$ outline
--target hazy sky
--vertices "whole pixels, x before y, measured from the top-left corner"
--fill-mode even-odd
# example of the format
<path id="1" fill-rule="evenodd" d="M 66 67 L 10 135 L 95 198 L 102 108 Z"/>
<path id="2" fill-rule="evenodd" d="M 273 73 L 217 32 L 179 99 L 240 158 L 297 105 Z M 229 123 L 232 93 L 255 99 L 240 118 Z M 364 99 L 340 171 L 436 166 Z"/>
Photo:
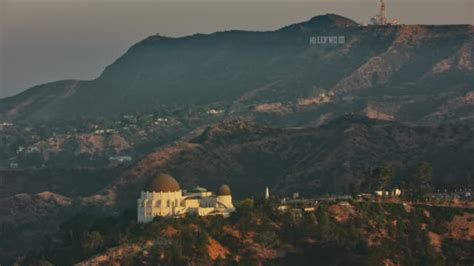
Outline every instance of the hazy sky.
<path id="1" fill-rule="evenodd" d="M 181 0 L 165 1 L 161 0 L 137 1 L 97 0 L 93 1 L 69 0 L 0 0 L 0 97 L 12 95 L 35 85 L 68 78 L 83 79 L 92 79 L 97 77 L 104 69 L 136 42 L 158 32 L 163 35 L 174 36 L 182 36 L 198 32 L 203 33 L 232 29 L 261 30 L 272 30 L 289 24 L 307 20 L 316 15 L 331 13 L 336 13 L 359 21 L 366 21 L 378 11 L 379 0 L 318 0 L 308 1 L 286 0 L 222 0 L 218 1 L 200 0 Z M 474 24 L 474 0 L 386 0 L 389 18 L 398 18 L 404 24 Z"/>

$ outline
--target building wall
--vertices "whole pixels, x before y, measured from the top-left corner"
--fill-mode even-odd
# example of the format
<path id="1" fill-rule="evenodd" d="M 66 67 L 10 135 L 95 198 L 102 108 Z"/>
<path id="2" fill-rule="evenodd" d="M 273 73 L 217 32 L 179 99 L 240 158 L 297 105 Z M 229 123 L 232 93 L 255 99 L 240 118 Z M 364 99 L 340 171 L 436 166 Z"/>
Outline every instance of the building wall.
<path id="1" fill-rule="evenodd" d="M 185 208 L 199 208 L 200 204 L 198 199 L 185 199 Z"/>
<path id="2" fill-rule="evenodd" d="M 216 198 L 214 197 L 205 197 L 200 199 L 199 204 L 201 208 L 208 208 L 210 207 L 215 208 L 216 206 Z"/>
<path id="3" fill-rule="evenodd" d="M 227 218 L 231 212 L 235 210 L 232 204 L 232 197 L 229 195 L 214 197 L 211 192 L 205 192 L 206 197 L 194 198 L 186 198 L 189 196 L 201 196 L 203 195 L 186 194 L 184 197 L 181 190 L 176 192 L 150 192 L 142 191 L 140 199 L 137 200 L 137 221 L 145 223 L 152 221 L 156 216 L 169 217 L 173 217 L 188 213 L 196 213 L 200 216 L 213 215 L 223 215 Z"/>
<path id="4" fill-rule="evenodd" d="M 176 192 L 148 192 L 142 191 L 141 197 L 137 202 L 138 217 L 137 218 L 138 222 L 147 222 L 152 221 L 154 217 L 159 216 L 173 216 L 185 213 L 185 209 L 184 204 L 182 198 L 182 194 L 181 190 Z"/>
<path id="5" fill-rule="evenodd" d="M 217 196 L 217 202 L 222 204 L 227 208 L 234 208 L 234 207 L 232 203 L 232 199 L 231 195 L 219 195 L 221 196 Z"/>
<path id="6" fill-rule="evenodd" d="M 213 207 L 200 207 L 198 210 L 198 215 L 201 216 L 205 216 L 214 211 L 216 209 Z"/>

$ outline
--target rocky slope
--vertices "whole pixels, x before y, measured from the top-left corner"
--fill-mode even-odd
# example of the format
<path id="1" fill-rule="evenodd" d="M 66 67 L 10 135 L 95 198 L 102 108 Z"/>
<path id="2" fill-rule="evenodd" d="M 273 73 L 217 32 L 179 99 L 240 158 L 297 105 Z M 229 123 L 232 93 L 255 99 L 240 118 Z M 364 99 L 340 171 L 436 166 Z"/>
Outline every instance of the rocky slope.
<path id="1" fill-rule="evenodd" d="M 158 219 L 146 225 L 139 225 L 110 217 L 96 222 L 103 226 L 65 226 L 64 230 L 93 234 L 103 241 L 94 246 L 84 245 L 83 241 L 67 242 L 35 255 L 30 255 L 22 262 L 34 264 L 38 259 L 56 264 L 97 265 L 121 265 L 125 264 L 142 265 L 264 265 L 268 264 L 275 265 L 378 265 L 381 261 L 385 265 L 417 265 L 426 263 L 440 265 L 463 265 L 473 263 L 472 251 L 474 235 L 472 229 L 474 215 L 471 210 L 451 207 L 446 208 L 423 205 L 414 205 L 390 202 L 346 202 L 318 204 L 315 211 L 303 213 L 298 207 L 286 212 L 280 212 L 275 209 L 277 203 L 262 203 L 246 200 L 229 220 L 218 217 L 184 218 L 178 220 L 170 219 Z"/>
<path id="2" fill-rule="evenodd" d="M 471 93 L 474 74 L 472 53 L 474 48 L 473 27 L 468 25 L 448 26 L 407 25 L 401 26 L 375 26 L 363 27 L 346 18 L 335 15 L 325 15 L 273 31 L 261 32 L 231 31 L 195 35 L 179 38 L 151 36 L 133 46 L 121 57 L 107 68 L 98 79 L 89 81 L 61 81 L 38 86 L 12 97 L 0 100 L 0 113 L 3 119 L 16 120 L 68 119 L 86 116 L 109 116 L 140 111 L 146 112 L 178 105 L 210 105 L 218 103 L 226 107 L 229 113 L 236 115 L 255 116 L 266 115 L 275 120 L 296 124 L 315 123 L 330 116 L 335 117 L 346 112 L 364 113 L 368 106 L 386 118 L 419 123 L 437 123 L 456 120 L 472 121 L 473 109 L 470 103 L 463 104 L 453 112 L 443 107 Z M 344 43 L 311 45 L 310 38 L 318 36 L 345 36 Z"/>

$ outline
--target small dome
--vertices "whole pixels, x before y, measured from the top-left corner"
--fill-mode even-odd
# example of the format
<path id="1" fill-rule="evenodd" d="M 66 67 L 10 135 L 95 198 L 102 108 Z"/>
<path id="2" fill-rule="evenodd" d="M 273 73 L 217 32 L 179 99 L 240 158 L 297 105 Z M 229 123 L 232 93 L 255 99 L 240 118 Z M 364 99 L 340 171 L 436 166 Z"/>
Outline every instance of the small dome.
<path id="1" fill-rule="evenodd" d="M 180 190 L 180 188 L 179 184 L 172 176 L 165 174 L 160 174 L 153 178 L 152 178 L 145 190 L 155 192 L 175 192 Z"/>
<path id="2" fill-rule="evenodd" d="M 231 195 L 231 190 L 229 186 L 225 184 L 223 184 L 223 186 L 222 184 L 218 190 L 218 193 L 216 193 L 220 196 L 229 195 Z"/>

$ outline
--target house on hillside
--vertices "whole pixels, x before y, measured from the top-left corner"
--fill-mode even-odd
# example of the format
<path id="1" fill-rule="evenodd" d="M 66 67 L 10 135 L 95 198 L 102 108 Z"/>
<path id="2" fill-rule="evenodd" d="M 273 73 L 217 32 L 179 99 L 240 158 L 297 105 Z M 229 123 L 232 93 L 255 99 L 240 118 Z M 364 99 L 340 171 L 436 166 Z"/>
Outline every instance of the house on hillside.
<path id="1" fill-rule="evenodd" d="M 374 191 L 375 196 L 382 197 L 400 197 L 402 192 L 401 191 L 401 190 L 397 188 L 389 191 L 383 190 Z"/>

